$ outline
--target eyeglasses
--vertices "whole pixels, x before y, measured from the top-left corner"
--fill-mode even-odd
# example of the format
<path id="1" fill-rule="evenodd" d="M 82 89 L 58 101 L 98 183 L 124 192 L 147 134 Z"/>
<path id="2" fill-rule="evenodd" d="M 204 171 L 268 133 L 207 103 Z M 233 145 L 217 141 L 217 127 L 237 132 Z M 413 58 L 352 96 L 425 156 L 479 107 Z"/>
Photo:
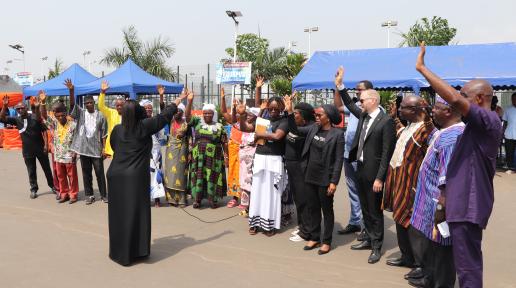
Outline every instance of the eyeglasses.
<path id="1" fill-rule="evenodd" d="M 268 108 L 268 110 L 272 112 L 272 111 L 281 112 L 281 109 L 277 108 Z"/>

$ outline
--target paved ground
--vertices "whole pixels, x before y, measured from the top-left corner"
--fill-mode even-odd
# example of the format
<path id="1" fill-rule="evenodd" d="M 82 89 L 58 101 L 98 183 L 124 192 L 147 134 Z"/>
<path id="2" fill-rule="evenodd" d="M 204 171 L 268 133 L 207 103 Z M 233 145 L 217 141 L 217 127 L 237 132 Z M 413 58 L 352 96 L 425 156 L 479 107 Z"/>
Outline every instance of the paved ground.
<path id="1" fill-rule="evenodd" d="M 367 263 L 368 251 L 351 251 L 350 246 L 355 238 L 351 236 L 334 236 L 334 251 L 324 256 L 317 255 L 316 251 L 302 252 L 303 244 L 287 241 L 292 227 L 271 238 L 262 235 L 248 236 L 246 219 L 239 216 L 221 223 L 205 224 L 187 215 L 184 211 L 172 207 L 152 208 L 152 255 L 147 261 L 128 267 L 122 267 L 108 259 L 107 205 L 99 202 L 87 207 L 82 200 L 74 204 L 57 204 L 44 183 L 42 171 L 39 169 L 40 197 L 35 200 L 29 199 L 26 171 L 19 151 L 6 151 L 0 150 L 0 287 L 171 287 L 395 287 L 409 287 L 402 277 L 407 269 L 389 267 L 384 263 L 387 257 L 397 255 L 394 224 L 386 212 L 386 233 L 382 260 L 373 266 Z M 496 201 L 494 211 L 484 237 L 485 287 L 516 287 L 514 243 L 516 239 L 515 211 L 516 203 L 516 176 L 499 172 L 495 178 Z M 336 196 L 336 230 L 345 225 L 349 215 L 348 198 L 342 184 Z M 206 220 L 217 220 L 237 213 L 236 208 L 227 208 L 194 210 L 189 206 L 186 210 Z"/>

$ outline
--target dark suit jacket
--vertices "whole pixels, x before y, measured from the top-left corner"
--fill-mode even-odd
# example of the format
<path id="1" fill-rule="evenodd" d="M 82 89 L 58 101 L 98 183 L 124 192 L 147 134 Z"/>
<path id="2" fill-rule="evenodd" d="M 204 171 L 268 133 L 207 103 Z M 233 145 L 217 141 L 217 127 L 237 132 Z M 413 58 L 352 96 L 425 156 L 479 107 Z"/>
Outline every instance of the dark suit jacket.
<path id="1" fill-rule="evenodd" d="M 367 133 L 363 148 L 363 159 L 360 171 L 356 171 L 368 181 L 380 180 L 385 181 L 387 169 L 391 158 L 395 148 L 396 139 L 395 122 L 387 115 L 381 111 L 371 125 Z M 364 117 L 368 114 L 363 112 L 353 101 L 345 89 L 339 90 L 339 94 L 348 110 L 359 119 L 357 130 L 352 145 L 349 155 L 350 162 L 358 160 L 357 153 L 360 136 L 363 126 Z"/>
<path id="2" fill-rule="evenodd" d="M 323 163 L 325 163 L 325 167 L 323 171 L 321 171 L 321 179 L 325 186 L 329 186 L 330 182 L 338 186 L 340 179 L 343 162 L 344 146 L 344 132 L 338 128 L 332 127 L 329 131 L 326 137 L 325 144 L 323 148 Z M 294 114 L 288 115 L 289 131 L 294 134 L 306 136 L 306 138 L 301 155 L 301 166 L 304 172 L 306 170 L 308 163 L 310 145 L 312 140 L 321 127 L 315 124 L 304 127 L 297 127 L 294 118 Z"/>

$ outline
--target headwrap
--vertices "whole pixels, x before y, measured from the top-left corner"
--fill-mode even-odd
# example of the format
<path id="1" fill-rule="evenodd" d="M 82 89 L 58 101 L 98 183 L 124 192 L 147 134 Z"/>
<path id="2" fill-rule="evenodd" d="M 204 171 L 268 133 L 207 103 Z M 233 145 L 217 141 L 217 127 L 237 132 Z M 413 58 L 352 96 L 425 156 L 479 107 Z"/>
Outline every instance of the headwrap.
<path id="1" fill-rule="evenodd" d="M 300 102 L 293 108 L 299 110 L 299 112 L 302 116 L 305 121 L 314 121 L 315 119 L 313 106 L 309 104 L 304 102 Z"/>
<path id="2" fill-rule="evenodd" d="M 26 106 L 23 102 L 19 102 L 21 103 L 16 104 L 14 108 L 15 109 L 22 108 L 26 108 Z"/>
<path id="3" fill-rule="evenodd" d="M 324 111 L 330 120 L 331 123 L 335 125 L 339 124 L 341 121 L 340 113 L 337 108 L 333 105 L 327 104 L 325 104 L 320 107 L 324 110 Z"/>
<path id="4" fill-rule="evenodd" d="M 139 104 L 140 106 L 144 107 L 148 105 L 154 106 L 153 105 L 152 101 L 151 101 L 147 99 L 144 99 L 140 101 Z"/>
<path id="5" fill-rule="evenodd" d="M 216 106 L 213 104 L 209 104 L 207 103 L 203 105 L 202 110 L 203 111 L 213 111 L 214 115 L 213 116 L 213 122 L 215 122 L 215 124 L 218 120 L 218 114 L 216 110 Z"/>
<path id="6" fill-rule="evenodd" d="M 247 111 L 248 112 L 252 114 L 257 117 L 258 117 L 260 110 L 260 108 L 256 107 L 250 107 L 252 108 L 248 108 Z"/>
<path id="7" fill-rule="evenodd" d="M 185 105 L 182 103 L 180 103 L 177 107 L 177 109 L 182 111 L 184 114 L 186 107 L 185 109 Z"/>
<path id="8" fill-rule="evenodd" d="M 440 103 L 446 105 L 446 106 L 450 106 L 448 102 L 447 102 L 442 98 L 438 95 L 436 95 L 435 101 L 436 103 Z"/>

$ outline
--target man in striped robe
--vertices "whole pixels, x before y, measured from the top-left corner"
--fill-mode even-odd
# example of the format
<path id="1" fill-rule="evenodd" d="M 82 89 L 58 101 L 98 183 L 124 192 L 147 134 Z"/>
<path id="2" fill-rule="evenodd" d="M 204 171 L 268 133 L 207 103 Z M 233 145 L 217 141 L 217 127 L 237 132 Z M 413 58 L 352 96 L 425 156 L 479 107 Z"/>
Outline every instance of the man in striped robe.
<path id="1" fill-rule="evenodd" d="M 393 218 L 396 224 L 396 228 L 398 244 L 401 253 L 401 257 L 394 259 L 388 259 L 387 264 L 393 266 L 402 266 L 411 268 L 419 265 L 413 255 L 408 232 L 415 194 L 415 190 L 417 183 L 419 169 L 427 150 L 429 140 L 435 128 L 427 110 L 428 109 L 426 101 L 419 97 L 414 95 L 409 95 L 404 98 L 399 107 L 400 117 L 408 122 L 408 126 L 404 127 L 399 120 L 395 118 L 398 130 L 398 137 L 395 149 L 388 168 L 383 205 L 385 210 L 393 212 Z M 391 117 L 395 117 L 396 110 L 394 106 L 391 110 Z"/>

